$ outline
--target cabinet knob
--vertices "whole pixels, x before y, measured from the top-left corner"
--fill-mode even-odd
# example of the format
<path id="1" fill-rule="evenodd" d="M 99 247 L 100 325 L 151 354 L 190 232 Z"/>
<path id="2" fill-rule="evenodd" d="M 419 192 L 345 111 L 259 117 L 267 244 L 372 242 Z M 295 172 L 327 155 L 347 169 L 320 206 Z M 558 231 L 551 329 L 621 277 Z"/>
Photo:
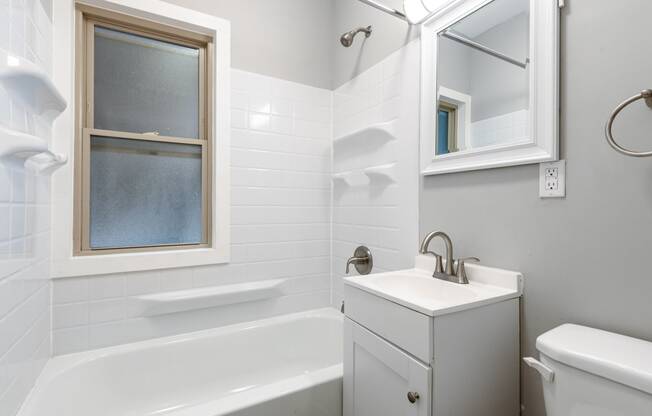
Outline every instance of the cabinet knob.
<path id="1" fill-rule="evenodd" d="M 411 403 L 415 403 L 420 397 L 418 392 L 408 392 L 407 395 L 408 401 Z"/>

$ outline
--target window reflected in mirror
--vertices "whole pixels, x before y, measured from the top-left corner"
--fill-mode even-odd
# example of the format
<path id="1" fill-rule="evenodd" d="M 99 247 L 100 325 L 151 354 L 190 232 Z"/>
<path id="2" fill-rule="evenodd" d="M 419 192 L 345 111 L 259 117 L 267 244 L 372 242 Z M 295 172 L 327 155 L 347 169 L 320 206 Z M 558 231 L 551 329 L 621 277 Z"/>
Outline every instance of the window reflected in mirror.
<path id="1" fill-rule="evenodd" d="M 437 73 L 436 138 L 435 155 L 439 156 L 461 151 L 510 145 L 521 142 L 531 142 L 529 115 L 529 0 L 495 0 L 437 34 Z"/>
<path id="2" fill-rule="evenodd" d="M 437 116 L 438 127 L 436 153 L 438 155 L 445 154 L 456 151 L 457 134 L 456 123 L 458 108 L 456 104 L 444 101 L 440 99 Z"/>

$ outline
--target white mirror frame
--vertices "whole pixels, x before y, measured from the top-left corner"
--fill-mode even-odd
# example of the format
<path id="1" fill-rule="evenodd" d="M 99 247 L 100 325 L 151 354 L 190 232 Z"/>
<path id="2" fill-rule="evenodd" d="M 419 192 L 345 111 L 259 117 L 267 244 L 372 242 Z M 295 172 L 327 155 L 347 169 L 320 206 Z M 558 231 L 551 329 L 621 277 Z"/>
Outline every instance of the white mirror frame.
<path id="1" fill-rule="evenodd" d="M 456 0 L 425 21 L 421 28 L 421 123 L 420 135 L 421 169 L 423 175 L 430 175 L 554 161 L 559 159 L 558 117 L 559 111 L 559 11 L 558 0 L 530 0 L 530 50 L 529 141 L 489 146 L 461 151 L 435 157 L 436 125 L 435 109 L 437 82 L 437 34 L 467 16 L 495 0 Z"/>

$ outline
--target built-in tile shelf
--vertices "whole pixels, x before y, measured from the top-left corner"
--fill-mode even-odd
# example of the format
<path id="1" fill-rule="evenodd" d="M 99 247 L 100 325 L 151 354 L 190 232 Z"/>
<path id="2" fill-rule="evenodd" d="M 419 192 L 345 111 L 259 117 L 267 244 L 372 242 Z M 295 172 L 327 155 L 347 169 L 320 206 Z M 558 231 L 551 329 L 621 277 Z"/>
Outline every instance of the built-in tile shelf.
<path id="1" fill-rule="evenodd" d="M 351 182 L 350 182 L 352 177 L 354 173 L 352 172 L 340 172 L 332 175 L 332 180 L 334 185 L 337 186 L 339 185 L 344 186 L 350 186 Z"/>
<path id="2" fill-rule="evenodd" d="M 387 184 L 396 182 L 396 163 L 390 163 L 381 165 L 368 167 L 363 169 L 336 173 L 332 175 L 332 179 L 335 186 L 355 186 L 368 185 L 371 183 L 385 183 Z"/>
<path id="3" fill-rule="evenodd" d="M 274 298 L 283 294 L 283 285 L 287 279 L 276 279 L 253 282 L 227 285 L 216 287 L 212 287 L 165 292 L 140 296 L 136 298 L 137 307 L 140 311 L 141 316 L 153 316 L 214 307 Z"/>
<path id="4" fill-rule="evenodd" d="M 354 131 L 334 139 L 333 144 L 334 151 L 342 151 L 350 146 L 357 146 L 364 143 L 367 146 L 379 146 L 385 143 L 396 139 L 397 135 L 396 128 L 396 120 L 374 124 Z"/>
<path id="5" fill-rule="evenodd" d="M 0 163 L 12 166 L 19 168 L 23 167 L 38 174 L 44 174 L 48 173 L 67 162 L 67 155 L 53 153 L 49 150 L 47 141 L 35 136 L 13 130 L 0 126 Z"/>
<path id="6" fill-rule="evenodd" d="M 34 114 L 41 116 L 51 122 L 64 111 L 67 105 L 66 101 L 57 89 L 46 72 L 28 60 L 11 54 L 0 48 L 0 83 L 9 94 L 28 108 Z"/>
<path id="7" fill-rule="evenodd" d="M 395 183 L 396 181 L 396 163 L 383 164 L 385 165 L 374 166 L 363 169 L 363 173 L 368 177 L 370 181 L 374 182 L 374 181 L 378 182 Z"/>
<path id="8" fill-rule="evenodd" d="M 0 84 L 11 97 L 22 104 L 30 113 L 39 116 L 51 124 L 67 107 L 66 101 L 59 92 L 46 72 L 38 66 L 26 59 L 14 55 L 0 48 Z M 3 164 L 28 169 L 38 174 L 46 174 L 67 162 L 67 156 L 53 153 L 49 150 L 47 141 L 39 137 L 13 130 L 0 126 L 0 160 Z"/>

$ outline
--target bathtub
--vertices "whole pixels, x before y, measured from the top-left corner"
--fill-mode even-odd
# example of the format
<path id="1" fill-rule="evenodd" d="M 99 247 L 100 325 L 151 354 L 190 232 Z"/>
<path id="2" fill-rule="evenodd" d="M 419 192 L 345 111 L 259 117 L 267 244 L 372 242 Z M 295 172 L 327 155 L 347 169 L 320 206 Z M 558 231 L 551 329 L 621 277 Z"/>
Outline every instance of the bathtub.
<path id="1" fill-rule="evenodd" d="M 48 363 L 18 416 L 219 416 L 223 415 L 244 416 L 342 416 L 342 316 L 335 309 L 319 309 L 198 332 L 56 357 Z"/>

